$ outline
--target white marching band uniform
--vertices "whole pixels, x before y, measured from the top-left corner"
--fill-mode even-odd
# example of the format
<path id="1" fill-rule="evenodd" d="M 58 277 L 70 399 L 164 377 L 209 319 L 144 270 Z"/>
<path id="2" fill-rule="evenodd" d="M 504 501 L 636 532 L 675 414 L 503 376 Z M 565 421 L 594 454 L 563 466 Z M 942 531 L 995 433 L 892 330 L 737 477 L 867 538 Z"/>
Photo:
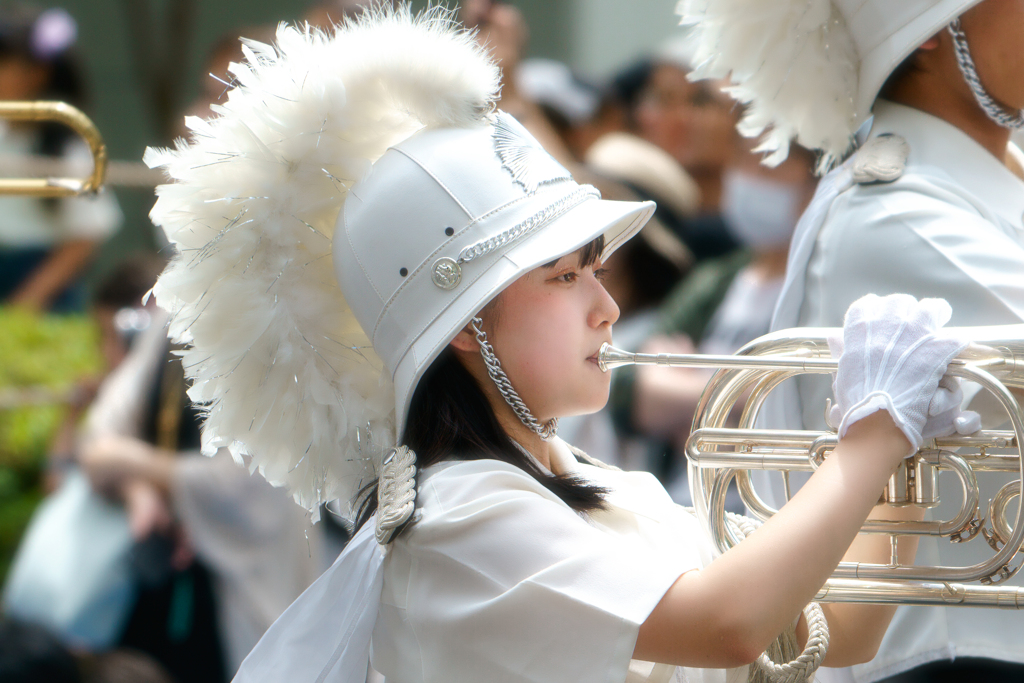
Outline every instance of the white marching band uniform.
<path id="1" fill-rule="evenodd" d="M 794 236 L 787 278 L 771 327 L 775 330 L 796 327 L 829 327 L 841 325 L 848 305 L 865 294 L 902 292 L 946 299 L 953 308 L 952 326 L 973 326 L 1024 323 L 1024 196 L 1024 181 L 958 128 L 923 112 L 882 100 L 875 104 L 875 117 L 866 144 L 848 163 L 827 177 Z M 800 415 L 777 418 L 790 423 L 802 422 L 809 429 L 825 428 L 823 407 L 831 394 L 830 382 L 810 377 L 798 379 Z M 856 182 L 852 172 L 862 154 L 876 149 L 894 158 L 879 162 L 906 167 L 892 182 Z M 1019 159 L 1022 153 L 1011 143 L 1009 153 Z"/>
<path id="2" fill-rule="evenodd" d="M 380 554 L 370 528 L 360 532 L 335 565 L 286 611 L 238 674 L 237 681 L 352 681 L 333 655 L 345 642 L 341 619 L 352 594 L 365 594 L 368 585 L 380 599 L 372 635 L 372 666 L 390 681 L 605 681 L 615 683 L 739 683 L 747 680 L 747 666 L 733 669 L 693 669 L 631 660 L 639 626 L 683 572 L 707 565 L 715 556 L 694 515 L 674 503 L 652 474 L 601 468 L 578 462 L 564 442 L 555 439 L 552 470 L 583 476 L 589 482 L 609 488 L 608 509 L 582 517 L 519 468 L 493 460 L 440 463 L 420 472 L 416 524 Z M 369 573 L 346 559 L 362 553 L 372 556 Z"/>

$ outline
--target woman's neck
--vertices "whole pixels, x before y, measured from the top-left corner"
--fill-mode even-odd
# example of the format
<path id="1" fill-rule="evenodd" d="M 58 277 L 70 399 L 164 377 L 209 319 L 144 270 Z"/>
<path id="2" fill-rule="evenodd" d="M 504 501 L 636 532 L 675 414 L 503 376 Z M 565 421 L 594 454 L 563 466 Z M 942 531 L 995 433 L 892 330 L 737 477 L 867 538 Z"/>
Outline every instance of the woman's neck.
<path id="1" fill-rule="evenodd" d="M 551 471 L 551 442 L 544 439 L 524 425 L 509 408 L 507 411 L 503 411 L 498 415 L 498 419 L 506 433 L 511 439 L 530 454 L 545 468 Z"/>

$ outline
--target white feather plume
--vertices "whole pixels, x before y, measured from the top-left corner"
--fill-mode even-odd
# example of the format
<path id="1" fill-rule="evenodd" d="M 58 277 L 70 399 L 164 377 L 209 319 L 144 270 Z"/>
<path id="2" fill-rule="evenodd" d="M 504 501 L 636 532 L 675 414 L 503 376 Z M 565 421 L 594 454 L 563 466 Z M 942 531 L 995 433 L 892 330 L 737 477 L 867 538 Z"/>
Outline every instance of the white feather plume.
<path id="1" fill-rule="evenodd" d="M 856 131 L 869 114 L 855 109 L 858 76 L 858 58 L 855 46 L 841 13 L 830 0 L 680 0 L 676 10 L 695 45 L 696 68 L 690 78 L 730 78 L 729 94 L 747 107 L 738 129 L 747 137 L 763 136 L 758 151 L 769 153 L 764 163 L 775 165 L 787 158 L 791 139 L 806 147 L 823 151 L 819 170 L 826 170 L 850 150 Z"/>
<path id="2" fill-rule="evenodd" d="M 158 304 L 172 313 L 169 336 L 186 345 L 182 362 L 193 383 L 188 395 L 207 410 L 202 449 L 209 455 L 223 447 L 276 485 L 287 486 L 298 503 L 317 514 L 320 503 L 336 499 L 351 503 L 356 491 L 375 477 L 381 454 L 394 443 L 394 393 L 380 361 L 342 296 L 333 271 L 331 243 L 336 220 L 350 188 L 389 147 L 424 127 L 467 126 L 481 120 L 492 108 L 500 82 L 497 68 L 469 33 L 459 29 L 450 13 L 436 8 L 415 17 L 406 8 L 370 11 L 328 33 L 281 24 L 275 46 L 244 41 L 245 63 L 230 66 L 236 84 L 210 120 L 189 118 L 190 141 L 179 140 L 175 149 L 147 149 L 145 163 L 163 168 L 174 183 L 159 187 L 151 216 L 179 251 L 154 288 Z"/>

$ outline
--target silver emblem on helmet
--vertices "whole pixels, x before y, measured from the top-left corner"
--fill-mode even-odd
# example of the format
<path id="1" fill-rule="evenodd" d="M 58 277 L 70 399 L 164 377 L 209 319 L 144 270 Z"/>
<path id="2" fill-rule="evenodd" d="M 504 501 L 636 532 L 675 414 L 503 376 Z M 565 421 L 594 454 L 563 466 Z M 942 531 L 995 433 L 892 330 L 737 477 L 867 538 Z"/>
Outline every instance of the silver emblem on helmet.
<path id="1" fill-rule="evenodd" d="M 433 283 L 438 287 L 444 290 L 451 290 L 456 288 L 461 281 L 462 271 L 460 264 L 454 260 L 448 257 L 442 257 L 435 262 L 433 266 L 431 275 Z"/>

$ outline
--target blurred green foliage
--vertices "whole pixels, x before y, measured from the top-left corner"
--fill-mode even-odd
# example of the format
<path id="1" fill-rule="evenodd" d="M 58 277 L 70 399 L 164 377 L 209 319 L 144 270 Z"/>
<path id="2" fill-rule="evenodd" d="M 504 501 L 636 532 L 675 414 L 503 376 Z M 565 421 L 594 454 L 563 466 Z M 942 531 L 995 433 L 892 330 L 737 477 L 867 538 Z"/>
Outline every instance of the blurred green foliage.
<path id="1" fill-rule="evenodd" d="M 39 316 L 20 310 L 0 307 L 0 395 L 8 397 L 19 389 L 43 389 L 55 396 L 71 393 L 79 382 L 98 376 L 104 367 L 99 347 L 98 327 L 88 316 Z M 18 542 L 35 508 L 42 498 L 42 476 L 45 471 L 48 446 L 67 412 L 63 405 L 50 403 L 24 406 L 0 406 L 0 583 L 4 577 Z"/>

